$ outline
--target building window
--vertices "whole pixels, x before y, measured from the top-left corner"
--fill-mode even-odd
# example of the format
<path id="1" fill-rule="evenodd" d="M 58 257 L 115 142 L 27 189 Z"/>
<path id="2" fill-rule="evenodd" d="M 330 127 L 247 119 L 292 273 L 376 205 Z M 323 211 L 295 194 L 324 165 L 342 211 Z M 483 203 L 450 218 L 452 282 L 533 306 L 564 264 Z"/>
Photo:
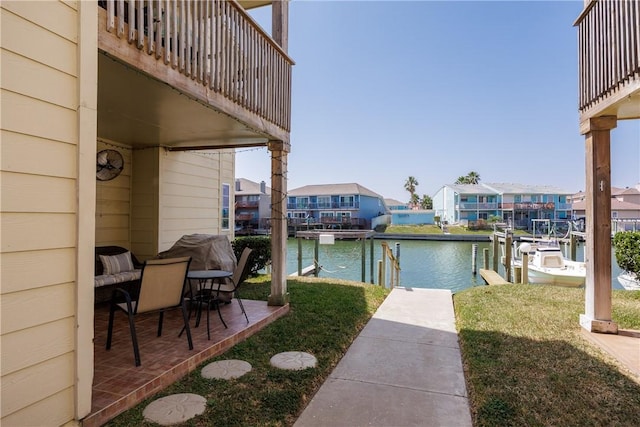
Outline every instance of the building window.
<path id="1" fill-rule="evenodd" d="M 330 208 L 331 206 L 331 200 L 330 196 L 318 196 L 317 199 L 318 208 L 320 209 L 325 208 Z"/>
<path id="2" fill-rule="evenodd" d="M 615 219 L 616 218 L 618 218 L 618 212 L 616 211 L 612 211 L 611 213 L 611 217 Z"/>
<path id="3" fill-rule="evenodd" d="M 296 203 L 296 208 L 299 209 L 307 209 L 309 205 L 309 198 L 307 197 L 298 197 Z"/>
<path id="4" fill-rule="evenodd" d="M 229 230 L 230 226 L 229 220 L 230 210 L 230 185 L 223 183 L 222 186 L 221 214 L 221 228 L 224 230 Z"/>
<path id="5" fill-rule="evenodd" d="M 344 208 L 345 207 L 353 207 L 354 205 L 354 196 L 340 196 L 340 206 Z"/>

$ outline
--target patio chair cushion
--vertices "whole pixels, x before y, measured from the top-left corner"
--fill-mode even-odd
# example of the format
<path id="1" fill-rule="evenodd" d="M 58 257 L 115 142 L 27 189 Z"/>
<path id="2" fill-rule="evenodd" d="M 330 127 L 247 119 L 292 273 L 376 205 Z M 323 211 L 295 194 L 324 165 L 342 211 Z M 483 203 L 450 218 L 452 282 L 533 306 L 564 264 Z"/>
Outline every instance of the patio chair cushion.
<path id="1" fill-rule="evenodd" d="M 122 272 L 126 272 L 133 271 L 134 267 L 130 250 L 120 254 L 114 255 L 98 255 L 101 261 L 103 266 L 103 275 L 114 275 Z"/>
<path id="2" fill-rule="evenodd" d="M 95 275 L 94 282 L 95 287 L 99 287 L 104 286 L 122 283 L 138 280 L 141 278 L 141 269 L 135 269 L 135 270 L 116 273 L 117 274 L 108 274 L 96 276 Z"/>

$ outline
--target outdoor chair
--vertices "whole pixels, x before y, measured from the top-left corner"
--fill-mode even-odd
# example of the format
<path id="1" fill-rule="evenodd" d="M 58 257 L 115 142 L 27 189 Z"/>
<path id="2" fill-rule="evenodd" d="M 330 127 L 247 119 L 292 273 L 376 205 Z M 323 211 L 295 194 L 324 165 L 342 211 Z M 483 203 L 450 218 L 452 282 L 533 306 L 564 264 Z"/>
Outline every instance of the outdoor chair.
<path id="1" fill-rule="evenodd" d="M 241 309 L 248 323 L 249 323 L 249 320 L 241 299 L 239 295 L 239 288 L 249 274 L 251 265 L 248 261 L 250 255 L 253 250 L 251 248 L 245 247 L 242 252 L 238 264 L 234 271 L 230 281 L 226 281 L 219 289 L 220 292 L 226 292 L 232 295 L 237 299 Z"/>
<path id="2" fill-rule="evenodd" d="M 189 326 L 187 310 L 183 294 L 185 288 L 187 272 L 191 261 L 191 257 L 150 260 L 146 261 L 142 269 L 139 295 L 136 300 L 132 300 L 130 293 L 120 287 L 114 290 L 111 300 L 106 348 L 108 351 L 111 347 L 113 324 L 115 312 L 119 309 L 127 313 L 133 346 L 136 366 L 140 367 L 141 363 L 134 319 L 137 314 L 152 312 L 159 312 L 159 316 L 157 336 L 161 336 L 163 323 L 164 311 L 170 309 L 181 308 L 184 322 L 184 329 L 187 333 L 189 349 L 193 350 L 193 343 Z M 118 295 L 124 296 L 125 303 L 118 303 Z"/>
<path id="3" fill-rule="evenodd" d="M 239 295 L 239 287 L 248 275 L 250 268 L 248 261 L 252 249 L 247 247 L 243 251 L 239 261 L 231 276 L 227 278 L 214 279 L 217 283 L 217 287 L 214 288 L 215 284 L 211 282 L 209 288 L 200 289 L 198 292 L 190 292 L 190 303 L 197 306 L 196 319 L 196 327 L 199 326 L 202 310 L 204 307 L 206 309 L 208 338 L 210 338 L 210 323 L 209 316 L 211 308 L 217 310 L 220 319 L 225 328 L 228 326 L 222 316 L 221 309 L 221 305 L 232 301 L 220 296 L 224 294 L 235 296 L 248 324 L 249 320 L 247 314 Z M 190 319 L 191 313 L 191 309 L 188 316 Z"/>

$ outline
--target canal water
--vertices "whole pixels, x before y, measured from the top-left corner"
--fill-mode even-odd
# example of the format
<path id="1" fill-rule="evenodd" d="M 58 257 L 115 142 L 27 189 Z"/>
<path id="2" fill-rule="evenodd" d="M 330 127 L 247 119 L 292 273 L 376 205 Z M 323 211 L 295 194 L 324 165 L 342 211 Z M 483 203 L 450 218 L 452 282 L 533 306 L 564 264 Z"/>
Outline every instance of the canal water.
<path id="1" fill-rule="evenodd" d="M 485 285 L 481 276 L 472 274 L 472 245 L 478 244 L 477 265 L 478 270 L 483 267 L 483 248 L 489 248 L 489 256 L 491 256 L 490 242 L 466 242 L 419 240 L 388 240 L 374 239 L 374 282 L 377 283 L 377 261 L 382 259 L 382 242 L 386 241 L 395 254 L 397 242 L 400 246 L 400 286 L 422 288 L 450 289 L 454 293 L 474 286 Z M 334 245 L 319 245 L 318 261 L 321 268 L 319 277 L 361 281 L 362 276 L 361 265 L 362 243 L 359 241 L 347 240 L 336 240 Z M 296 273 L 298 266 L 298 240 L 290 237 L 287 249 L 287 273 Z M 302 240 L 302 268 L 312 265 L 314 256 L 314 240 Z M 612 289 L 623 289 L 616 278 L 620 271 L 615 260 L 615 256 L 612 249 Z M 365 281 L 371 284 L 370 265 L 370 244 L 367 240 L 365 260 Z M 584 245 L 579 245 L 577 259 L 583 260 Z"/>

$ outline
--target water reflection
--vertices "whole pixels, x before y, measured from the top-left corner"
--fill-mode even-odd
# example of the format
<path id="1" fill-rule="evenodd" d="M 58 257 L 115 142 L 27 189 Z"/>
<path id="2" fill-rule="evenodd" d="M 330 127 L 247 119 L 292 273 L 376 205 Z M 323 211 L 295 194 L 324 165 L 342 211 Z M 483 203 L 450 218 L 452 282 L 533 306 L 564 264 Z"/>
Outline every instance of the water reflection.
<path id="1" fill-rule="evenodd" d="M 484 285 L 483 278 L 472 273 L 472 244 L 478 244 L 477 268 L 483 268 L 483 250 L 487 249 L 491 256 L 490 242 L 453 242 L 443 241 L 387 240 L 389 247 L 395 251 L 396 243 L 400 244 L 400 261 L 401 269 L 400 282 L 401 286 L 410 287 L 448 289 L 455 293 L 473 286 Z M 320 277 L 362 281 L 362 245 L 360 241 L 336 240 L 334 245 L 319 245 L 318 261 L 322 267 Z M 298 240 L 291 237 L 288 241 L 287 262 L 288 273 L 296 272 L 298 267 Z M 313 264 L 314 252 L 314 240 L 301 240 L 302 268 Z M 377 262 L 382 256 L 381 240 L 374 239 L 374 280 L 377 284 Z M 612 250 L 612 288 L 623 289 L 616 278 L 620 272 Z M 371 284 L 370 253 L 370 245 L 367 241 L 365 260 L 365 281 Z M 578 249 L 578 260 L 583 260 L 583 244 Z"/>

